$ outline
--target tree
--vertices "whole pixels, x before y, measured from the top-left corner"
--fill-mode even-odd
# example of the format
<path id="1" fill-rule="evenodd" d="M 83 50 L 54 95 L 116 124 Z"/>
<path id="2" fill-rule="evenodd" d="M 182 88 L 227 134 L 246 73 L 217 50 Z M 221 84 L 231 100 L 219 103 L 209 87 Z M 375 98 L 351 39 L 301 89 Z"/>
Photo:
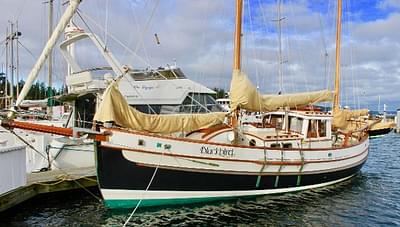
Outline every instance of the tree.
<path id="1" fill-rule="evenodd" d="M 226 97 L 226 93 L 224 89 L 215 87 L 215 88 L 212 89 L 216 92 L 215 98 L 217 99 L 221 98 L 225 98 Z"/>

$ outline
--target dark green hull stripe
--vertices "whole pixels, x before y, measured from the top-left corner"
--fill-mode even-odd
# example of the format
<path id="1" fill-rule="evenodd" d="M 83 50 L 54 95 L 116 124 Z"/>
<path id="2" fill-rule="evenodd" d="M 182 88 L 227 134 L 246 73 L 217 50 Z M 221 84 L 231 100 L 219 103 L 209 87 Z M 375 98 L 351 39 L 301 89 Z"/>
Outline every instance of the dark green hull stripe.
<path id="1" fill-rule="evenodd" d="M 239 197 L 204 197 L 202 198 L 196 198 L 174 199 L 152 199 L 142 200 L 140 204 L 140 207 L 161 206 L 174 205 L 176 205 L 199 203 L 216 201 L 227 200 L 232 200 L 237 198 Z M 139 200 L 104 200 L 106 207 L 111 208 L 130 208 L 134 207 L 138 204 Z M 257 197 L 255 196 L 244 196 L 240 198 L 247 197 L 245 198 L 253 197 Z"/>

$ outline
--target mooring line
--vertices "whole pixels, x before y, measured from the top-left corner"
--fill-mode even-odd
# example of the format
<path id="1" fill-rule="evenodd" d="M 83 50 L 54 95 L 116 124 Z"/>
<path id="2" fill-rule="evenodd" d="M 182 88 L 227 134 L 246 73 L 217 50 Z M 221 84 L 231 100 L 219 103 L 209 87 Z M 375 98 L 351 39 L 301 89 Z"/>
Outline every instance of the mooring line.
<path id="1" fill-rule="evenodd" d="M 131 213 L 127 220 L 125 222 L 123 226 L 124 227 L 127 225 L 134 214 L 139 207 L 143 199 L 145 193 L 147 192 L 151 185 L 155 177 L 160 165 L 161 161 L 163 157 L 164 152 L 162 152 L 162 155 L 160 159 L 158 164 L 157 165 L 149 182 L 148 186 L 147 186 L 145 191 L 142 195 L 139 201 L 136 205 L 134 209 Z"/>

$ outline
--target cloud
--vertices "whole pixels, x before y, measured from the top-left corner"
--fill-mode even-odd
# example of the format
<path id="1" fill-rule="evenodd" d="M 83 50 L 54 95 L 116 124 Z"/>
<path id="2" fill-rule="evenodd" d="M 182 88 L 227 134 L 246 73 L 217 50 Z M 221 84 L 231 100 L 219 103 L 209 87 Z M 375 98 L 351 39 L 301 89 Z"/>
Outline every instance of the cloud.
<path id="1" fill-rule="evenodd" d="M 381 9 L 400 9 L 400 0 L 384 0 L 379 2 L 378 7 Z"/>
<path id="2" fill-rule="evenodd" d="M 123 1 L 110 0 L 106 1 L 83 1 L 80 8 L 84 15 L 88 15 L 92 20 L 85 17 L 85 21 L 100 38 L 107 41 L 107 45 L 121 63 L 130 65 L 135 68 L 173 64 L 174 59 L 189 78 L 211 87 L 229 88 L 232 64 L 234 4 L 230 1 L 189 1 L 185 0 L 165 1 Z M 396 59 L 400 59 L 400 22 L 399 1 L 387 0 L 371 2 L 379 18 L 365 19 L 356 15 L 367 15 L 372 6 L 367 10 L 356 4 L 348 8 L 355 10 L 349 15 L 347 7 L 344 13 L 342 48 L 342 103 L 346 105 L 357 106 L 376 108 L 377 96 L 392 109 L 396 109 L 400 104 L 397 90 L 400 84 L 400 65 Z M 284 1 L 282 7 L 282 50 L 282 68 L 285 93 L 328 88 L 333 88 L 335 49 L 335 6 L 322 1 Z M 277 18 L 275 1 L 245 1 L 242 64 L 244 69 L 255 84 L 259 85 L 263 92 L 275 94 L 278 90 L 278 42 L 277 23 L 272 20 Z M 9 19 L 18 18 L 23 36 L 20 41 L 37 57 L 40 53 L 47 36 L 47 6 L 39 0 L 35 1 L 29 0 L 22 1 L 0 0 L 1 8 L 0 28 L 5 28 Z M 78 50 L 80 61 L 87 67 L 97 64 L 104 64 L 91 46 L 83 43 Z M 57 83 L 62 84 L 66 70 L 66 64 L 57 50 L 55 52 Z M 26 76 L 34 62 L 32 56 L 21 49 L 21 70 Z M 97 25 L 107 27 L 107 31 L 132 50 L 136 50 L 140 58 L 134 56 L 109 36 L 105 38 L 105 30 L 99 29 Z M 56 1 L 56 16 L 58 19 L 65 7 Z M 74 19 L 78 25 L 89 30 L 77 15 Z M 154 36 L 156 32 L 161 44 L 157 44 Z M 40 79 L 45 81 L 45 69 L 42 74 Z M 255 3 L 247 6 L 247 2 Z M 108 12 L 106 5 L 108 1 Z"/>

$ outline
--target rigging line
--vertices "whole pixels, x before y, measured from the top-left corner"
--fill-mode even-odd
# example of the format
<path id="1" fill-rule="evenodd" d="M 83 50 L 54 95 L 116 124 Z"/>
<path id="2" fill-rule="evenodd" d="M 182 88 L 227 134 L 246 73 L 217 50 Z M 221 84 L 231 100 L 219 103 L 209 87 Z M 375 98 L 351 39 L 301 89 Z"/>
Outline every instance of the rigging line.
<path id="1" fill-rule="evenodd" d="M 318 12 L 319 26 L 320 24 L 321 38 L 322 43 L 323 45 L 324 51 L 323 55 L 324 53 L 324 75 L 325 83 L 326 83 L 328 75 L 327 74 L 327 65 L 328 55 L 326 42 L 325 38 L 324 27 L 321 16 L 321 11 L 319 14 Z"/>
<path id="2" fill-rule="evenodd" d="M 298 45 L 297 50 L 299 58 L 299 62 L 300 62 L 302 66 L 305 66 L 305 62 L 304 60 L 305 58 L 303 54 L 303 50 L 302 52 L 299 46 L 301 45 Z M 290 11 L 291 15 L 292 18 L 296 18 L 295 15 L 294 5 L 295 5 L 293 1 L 290 1 L 289 7 L 288 7 Z M 306 90 L 309 91 L 310 91 L 310 87 L 308 81 L 308 76 L 306 75 L 304 76 L 302 76 L 305 86 Z M 293 26 L 294 34 L 295 36 L 300 34 L 296 28 L 296 26 Z M 297 41 L 299 41 L 298 39 Z M 305 50 L 304 52 L 306 52 Z"/>
<path id="3" fill-rule="evenodd" d="M 135 27 L 137 32 L 141 31 L 140 30 L 139 23 L 136 21 L 138 21 L 136 15 L 134 8 L 134 4 L 131 0 L 129 1 L 130 5 L 130 9 L 133 21 L 134 27 Z M 124 48 L 124 50 L 121 56 L 122 56 L 121 58 L 122 60 L 126 60 L 128 62 L 133 61 L 133 59 L 127 57 L 127 52 Z M 133 42 L 134 38 L 134 32 L 130 32 L 129 35 L 129 39 L 128 43 L 129 45 Z M 147 5 L 148 1 L 147 2 L 146 0 L 145 5 Z M 145 57 L 147 53 L 145 51 Z M 149 59 L 146 60 L 149 62 Z"/>
<path id="4" fill-rule="evenodd" d="M 263 9 L 267 7 L 262 8 L 261 0 L 258 0 L 258 3 L 260 7 L 261 11 L 262 18 L 265 29 L 265 34 L 270 34 L 270 30 L 269 30 L 267 25 L 271 23 L 270 22 L 267 18 L 265 14 L 265 10 Z M 267 86 L 267 85 L 263 83 L 262 83 L 266 88 Z M 267 57 L 267 54 L 264 54 L 265 57 Z M 267 74 L 266 72 L 265 74 Z"/>
<path id="5" fill-rule="evenodd" d="M 94 34 L 92 30 L 82 16 L 81 13 L 85 16 L 82 12 L 81 10 L 77 9 L 77 13 L 78 15 L 81 19 L 85 25 L 89 30 L 90 32 Z M 122 46 L 125 47 L 129 52 L 132 51 L 121 42 L 115 38 L 114 37 L 112 34 L 109 34 L 109 36 Z M 141 98 L 142 96 L 135 86 L 134 87 L 132 83 L 128 78 L 127 80 L 129 84 L 130 84 L 132 88 L 134 88 L 137 93 Z M 146 104 L 150 109 L 152 111 L 155 113 L 156 113 L 154 109 L 148 104 Z M 100 46 L 101 42 L 96 38 L 98 37 L 94 36 L 95 39 Z M 157 73 L 166 79 L 167 79 L 166 77 L 162 75 L 159 71 L 156 70 Z M 94 24 L 99 27 L 101 30 L 105 30 L 100 27 L 102 26 L 97 25 L 97 23 Z M 134 53 L 138 58 L 140 58 L 139 56 Z M 115 65 L 115 62 L 114 63 Z"/>
<path id="6" fill-rule="evenodd" d="M 0 58 L 4 56 L 3 55 L 5 54 L 6 47 L 4 46 L 0 55 Z M 0 45 L 1 45 L 1 44 L 0 43 Z"/>
<path id="7" fill-rule="evenodd" d="M 23 138 L 20 135 L 16 134 L 14 130 L 7 129 L 8 131 L 14 135 L 19 139 L 25 144 L 41 156 L 41 157 L 47 161 L 49 161 L 48 158 L 49 157 L 46 157 L 40 152 L 32 145 Z"/>
<path id="8" fill-rule="evenodd" d="M 23 45 L 19 39 L 17 39 L 17 43 L 22 46 L 24 50 L 29 53 L 29 54 L 32 58 L 36 60 L 36 58 L 32 52 L 33 51 L 31 51 L 24 45 Z M 53 74 L 57 77 L 61 77 L 60 74 L 56 73 L 53 72 Z"/>
<path id="9" fill-rule="evenodd" d="M 83 18 L 80 13 L 81 12 L 78 8 L 77 11 L 76 11 L 78 15 L 82 21 L 91 33 L 95 34 L 90 27 Z M 102 46 L 100 41 L 98 39 L 96 35 L 93 36 L 99 46 Z M 117 69 L 120 71 L 118 76 L 124 75 L 123 70 L 119 68 Z M 106 48 L 107 47 L 103 46 L 103 50 L 106 52 L 107 52 Z M 114 65 L 119 65 L 115 63 L 117 62 L 113 62 Z M 114 61 L 113 59 L 109 59 L 110 61 Z M 119 72 L 114 72 L 117 73 Z"/>
<path id="10" fill-rule="evenodd" d="M 109 33 L 109 37 L 122 47 L 126 49 L 128 52 L 136 57 L 143 63 L 147 65 L 151 68 L 159 75 L 165 79 L 168 79 L 163 75 L 148 62 L 141 57 L 135 52 L 132 50 L 126 45 L 116 38 L 116 37 Z M 88 19 L 97 27 L 101 30 L 104 30 L 100 25 L 86 14 L 80 10 L 78 8 L 78 15 L 82 18 L 84 17 Z"/>
<path id="11" fill-rule="evenodd" d="M 345 104 L 348 106 L 350 106 L 349 101 L 350 96 L 349 91 L 349 89 L 346 89 L 346 85 L 348 85 L 348 83 L 344 83 L 347 81 L 343 79 L 347 77 L 345 77 L 345 76 L 349 69 L 350 71 L 351 69 L 351 65 L 348 65 L 348 63 L 345 65 L 344 65 L 346 72 L 346 74 L 343 69 L 342 72 L 342 78 L 341 76 L 342 83 L 343 85 L 341 90 L 343 91 L 345 99 Z M 343 23 L 346 21 L 348 14 L 348 6 L 347 1 L 344 1 L 344 5 L 342 11 L 342 32 L 342 40 L 346 34 L 345 32 L 348 32 L 348 27 L 349 23 Z M 344 42 L 342 41 L 342 47 L 344 44 Z M 344 62 L 343 60 L 340 62 Z M 344 54 L 344 51 L 343 52 Z"/>
<path id="12" fill-rule="evenodd" d="M 351 18 L 350 11 L 351 13 L 351 3 L 349 0 L 346 5 L 347 7 L 347 11 L 348 31 L 348 35 L 350 40 L 349 43 L 350 49 L 349 47 L 350 57 L 350 63 L 351 67 L 350 68 L 350 72 L 352 80 L 353 100 L 353 108 L 356 108 L 356 97 L 358 96 L 357 91 L 358 86 L 356 84 L 357 79 L 356 81 L 354 74 L 353 59 L 353 42 L 351 39 L 351 26 L 350 22 Z"/>
<path id="13" fill-rule="evenodd" d="M 251 12 L 250 1 L 248 0 L 246 5 L 247 5 L 249 19 L 250 35 L 250 40 L 251 38 L 254 46 L 255 40 L 254 33 L 253 20 Z M 260 84 L 259 83 L 259 75 L 258 68 L 258 64 L 256 61 L 255 65 L 256 77 L 256 82 L 257 90 L 259 91 Z M 255 48 L 252 48 L 253 55 L 255 59 L 257 58 L 256 53 L 256 52 Z M 260 99 L 256 100 L 258 101 L 259 107 L 259 111 L 261 111 L 261 101 Z M 259 98 L 261 97 L 259 96 L 258 96 Z"/>
<path id="14" fill-rule="evenodd" d="M 18 9 L 19 11 L 16 18 L 15 17 L 15 21 L 16 19 L 17 21 L 23 12 L 25 8 L 25 7 L 27 4 L 26 5 L 27 0 L 24 0 L 21 5 L 21 7 L 18 7 L 17 11 Z M 15 12 L 14 16 L 16 14 Z"/>
<path id="15" fill-rule="evenodd" d="M 160 0 L 156 0 L 156 2 L 147 21 L 146 23 L 143 31 L 139 37 L 139 40 L 134 50 L 134 52 L 137 52 L 139 47 L 139 45 L 143 44 L 144 46 L 143 42 L 144 36 L 147 32 L 150 26 L 150 23 L 153 18 L 154 15 L 157 8 L 159 4 Z"/>
<path id="16" fill-rule="evenodd" d="M 125 222 L 123 226 L 124 227 L 128 224 L 132 217 L 139 207 L 143 199 L 144 195 L 149 189 L 155 177 L 160 165 L 164 155 L 164 151 L 162 151 L 162 154 L 157 165 L 149 182 L 145 190 L 146 191 L 142 193 L 141 198 L 137 204 L 136 205 L 134 209 L 131 213 L 127 220 Z"/>
<path id="17" fill-rule="evenodd" d="M 14 130 L 6 129 L 8 131 L 13 134 L 29 147 L 36 152 L 43 158 L 47 161 L 50 166 L 49 167 L 52 165 L 68 176 L 71 175 L 66 171 L 65 171 L 61 168 L 60 168 L 54 163 L 49 160 L 50 157 L 46 157 L 41 153 L 34 147 L 25 140 L 20 136 L 17 134 L 16 134 Z M 103 201 L 99 197 L 95 195 L 82 185 L 76 180 L 78 179 L 72 179 L 77 185 L 86 191 L 97 200 L 99 201 Z"/>
<path id="18" fill-rule="evenodd" d="M 120 41 L 117 39 L 111 34 L 110 33 L 110 37 L 120 45 L 126 49 L 129 52 L 137 57 L 141 60 L 145 62 L 145 60 L 143 59 L 134 52 L 128 47 Z M 78 8 L 78 11 L 77 11 L 80 18 L 83 20 L 83 19 L 82 15 L 87 17 L 87 18 L 91 19 L 81 11 Z M 131 82 L 132 81 L 127 80 L 131 85 L 137 92 L 140 96 L 141 96 L 140 92 L 135 87 Z M 159 72 L 159 71 L 155 69 L 151 70 L 154 71 L 158 74 L 165 79 L 168 79 L 163 75 Z M 92 22 L 101 29 L 103 28 L 97 24 L 98 23 Z M 85 26 L 88 26 L 86 22 L 83 22 L 87 25 Z M 156 113 L 153 109 L 152 111 L 155 113 Z M 149 63 L 150 67 L 153 67 L 150 65 Z M 149 107 L 151 108 L 150 105 Z M 90 31 L 90 28 L 89 29 Z"/>
<path id="19" fill-rule="evenodd" d="M 7 42 L 8 39 L 6 38 L 0 42 L 0 45 L 2 45 Z"/>
<path id="20" fill-rule="evenodd" d="M 120 41 L 117 39 L 111 34 L 109 34 L 111 39 L 112 38 L 115 41 L 120 45 L 123 47 L 129 52 L 137 57 L 141 60 L 146 63 L 144 59 L 143 59 L 134 52 L 128 47 Z M 81 18 L 85 25 L 85 27 L 86 25 L 91 33 L 92 31 L 86 22 L 83 18 L 83 16 L 84 16 L 90 20 L 92 19 L 89 17 L 80 10 L 78 8 L 77 13 L 80 18 Z M 164 75 L 161 74 L 158 70 L 154 70 L 155 72 L 164 78 L 167 79 Z M 92 21 L 93 23 L 101 29 L 103 29 L 98 24 Z M 130 81 L 128 79 L 128 82 L 132 85 Z M 134 88 L 138 93 L 140 96 L 140 93 Z M 206 108 L 207 111 L 212 112 L 210 111 Z M 155 113 L 154 109 L 153 112 Z M 151 66 L 150 63 L 149 65 Z M 133 85 L 132 87 L 134 87 Z M 97 38 L 96 39 L 97 41 Z M 204 109 L 204 106 L 203 107 Z"/>
<path id="21" fill-rule="evenodd" d="M 106 0 L 105 18 L 105 24 L 104 28 L 105 26 L 104 37 L 104 49 L 107 49 L 107 41 L 108 35 L 107 37 L 108 29 L 108 25 L 109 9 L 109 0 Z"/>
<path id="22" fill-rule="evenodd" d="M 36 58 L 32 52 L 24 45 L 18 40 L 17 39 L 18 44 L 20 44 L 23 48 L 23 49 L 27 51 L 33 59 L 37 59 Z"/>

